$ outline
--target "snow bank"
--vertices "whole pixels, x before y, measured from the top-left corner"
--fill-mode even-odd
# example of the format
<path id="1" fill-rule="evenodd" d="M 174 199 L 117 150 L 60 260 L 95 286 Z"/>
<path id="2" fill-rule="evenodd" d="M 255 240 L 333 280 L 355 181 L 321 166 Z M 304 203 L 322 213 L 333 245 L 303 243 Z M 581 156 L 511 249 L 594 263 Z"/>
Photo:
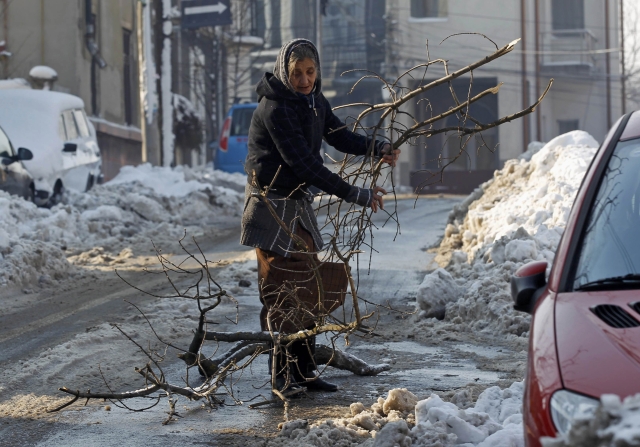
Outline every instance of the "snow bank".
<path id="1" fill-rule="evenodd" d="M 595 413 L 593 418 L 588 418 L 575 422 L 567 435 L 559 438 L 542 438 L 543 447 L 568 447 L 597 446 L 612 446 L 627 447 L 640 446 L 640 394 L 627 397 L 622 401 L 617 395 L 602 395 L 600 404 Z"/>
<path id="2" fill-rule="evenodd" d="M 104 185 L 97 186 L 87 193 L 68 192 L 63 203 L 50 209 L 38 208 L 32 203 L 0 191 L 0 208 L 3 218 L 0 222 L 0 285 L 12 284 L 28 288 L 47 285 L 85 273 L 76 266 L 93 264 L 143 251 L 148 252 L 151 239 L 157 244 L 174 243 L 187 231 L 191 234 L 201 234 L 203 230 L 225 219 L 238 219 L 241 209 L 245 177 L 239 174 L 229 174 L 209 169 L 194 170 L 186 167 L 160 168 L 146 164 L 138 167 L 125 167 L 115 179 Z"/>
<path id="3" fill-rule="evenodd" d="M 496 172 L 493 179 L 485 183 L 451 212 L 443 240 L 437 250 L 436 260 L 451 274 L 457 288 L 449 281 L 448 289 L 458 291 L 456 298 L 443 293 L 443 285 L 434 280 L 434 275 L 443 275 L 438 271 L 426 276 L 418 298 L 418 306 L 422 317 L 437 316 L 426 311 L 429 305 L 445 304 L 443 320 L 465 330 L 475 331 L 482 330 L 497 334 L 526 335 L 529 327 L 529 316 L 513 310 L 509 287 L 510 277 L 519 266 L 531 260 L 544 260 L 551 264 L 582 178 L 599 145 L 589 134 L 582 131 L 574 131 L 555 138 L 541 148 L 519 159 L 506 161 L 504 169 Z"/>
<path id="4" fill-rule="evenodd" d="M 310 425 L 306 420 L 298 420 L 283 424 L 279 437 L 266 444 L 271 447 L 306 446 L 358 446 L 381 447 L 437 446 L 524 447 L 522 411 L 523 382 L 516 382 L 506 389 L 491 386 L 480 395 L 474 407 L 464 409 L 451 402 L 445 402 L 434 393 L 427 399 L 418 401 L 416 396 L 405 389 L 390 390 L 387 399 L 381 398 L 367 410 L 361 402 L 350 405 L 351 414 L 344 418 L 329 420 Z M 452 400 L 464 401 L 465 390 L 461 390 Z"/>

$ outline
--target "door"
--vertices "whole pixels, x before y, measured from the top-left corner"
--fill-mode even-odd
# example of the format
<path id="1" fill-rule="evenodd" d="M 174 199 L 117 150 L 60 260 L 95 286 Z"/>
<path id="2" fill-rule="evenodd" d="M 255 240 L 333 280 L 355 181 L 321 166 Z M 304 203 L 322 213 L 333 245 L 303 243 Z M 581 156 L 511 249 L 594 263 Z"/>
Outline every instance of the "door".
<path id="1" fill-rule="evenodd" d="M 18 195 L 27 198 L 29 197 L 30 176 L 22 165 L 21 161 L 15 161 L 15 152 L 6 134 L 0 128 L 0 189 L 8 192 L 11 194 Z"/>
<path id="2" fill-rule="evenodd" d="M 62 112 L 60 118 L 65 135 L 64 141 L 66 146 L 73 144 L 77 146 L 75 151 L 62 151 L 63 167 L 62 181 L 65 188 L 83 192 L 86 190 L 91 171 L 95 162 L 95 155 L 93 150 L 89 146 L 87 140 L 89 136 L 89 130 L 81 110 L 79 111 L 83 118 L 77 117 L 77 110 L 71 109 Z"/>

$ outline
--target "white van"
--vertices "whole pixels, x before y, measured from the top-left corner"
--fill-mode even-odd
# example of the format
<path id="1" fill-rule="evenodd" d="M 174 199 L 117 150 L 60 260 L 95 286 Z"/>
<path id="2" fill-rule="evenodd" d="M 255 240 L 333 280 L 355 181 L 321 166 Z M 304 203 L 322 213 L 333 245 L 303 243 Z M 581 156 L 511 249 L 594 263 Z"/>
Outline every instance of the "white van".
<path id="1" fill-rule="evenodd" d="M 32 150 L 33 160 L 24 161 L 25 166 L 34 179 L 36 203 L 40 205 L 52 205 L 58 202 L 65 188 L 83 192 L 102 181 L 101 167 L 102 161 L 94 127 L 87 118 L 84 109 L 84 102 L 78 97 L 64 93 L 42 90 L 18 89 L 0 90 L 0 125 L 17 148 L 23 147 Z"/>

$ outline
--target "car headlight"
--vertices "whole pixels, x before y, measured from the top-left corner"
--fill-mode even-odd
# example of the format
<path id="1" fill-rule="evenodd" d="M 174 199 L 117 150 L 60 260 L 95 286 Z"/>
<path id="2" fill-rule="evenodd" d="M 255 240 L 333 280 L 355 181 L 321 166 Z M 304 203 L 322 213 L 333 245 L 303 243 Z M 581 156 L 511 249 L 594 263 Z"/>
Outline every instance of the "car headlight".
<path id="1" fill-rule="evenodd" d="M 564 435 L 568 433 L 573 423 L 578 419 L 588 418 L 592 416 L 599 404 L 599 400 L 584 396 L 580 394 L 565 390 L 559 390 L 553 394 L 550 402 L 552 419 L 555 426 L 559 433 Z"/>

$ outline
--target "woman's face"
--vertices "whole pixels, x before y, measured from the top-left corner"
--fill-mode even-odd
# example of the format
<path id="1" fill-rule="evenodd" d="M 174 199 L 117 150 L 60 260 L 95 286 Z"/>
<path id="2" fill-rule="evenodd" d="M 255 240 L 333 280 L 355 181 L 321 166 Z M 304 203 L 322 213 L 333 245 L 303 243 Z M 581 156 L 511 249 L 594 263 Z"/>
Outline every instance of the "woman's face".
<path id="1" fill-rule="evenodd" d="M 293 72 L 290 76 L 289 80 L 294 89 L 298 92 L 306 95 L 310 94 L 315 84 L 317 72 L 316 71 L 316 66 L 313 60 L 309 58 L 305 58 L 296 62 Z"/>

